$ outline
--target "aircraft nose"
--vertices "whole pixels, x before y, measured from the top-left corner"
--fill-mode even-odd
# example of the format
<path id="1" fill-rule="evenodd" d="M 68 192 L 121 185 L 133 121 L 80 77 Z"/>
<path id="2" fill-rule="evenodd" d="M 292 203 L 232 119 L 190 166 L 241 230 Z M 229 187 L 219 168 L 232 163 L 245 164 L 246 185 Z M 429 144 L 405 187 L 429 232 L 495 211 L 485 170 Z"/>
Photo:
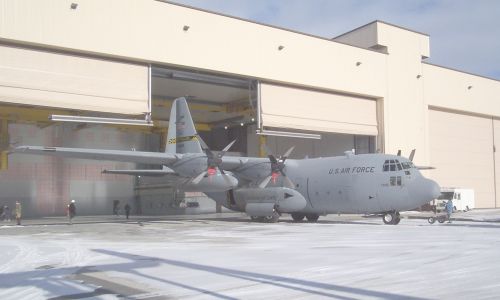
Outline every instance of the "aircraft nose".
<path id="1" fill-rule="evenodd" d="M 428 179 L 427 180 L 427 190 L 429 194 L 429 201 L 435 199 L 437 199 L 441 194 L 440 187 L 435 181 Z"/>
<path id="2" fill-rule="evenodd" d="M 429 202 L 439 197 L 441 193 L 439 185 L 435 181 L 425 178 L 421 178 L 414 181 L 413 184 L 408 185 L 408 189 L 411 199 L 413 199 L 413 204 L 417 207 L 424 204 Z"/>

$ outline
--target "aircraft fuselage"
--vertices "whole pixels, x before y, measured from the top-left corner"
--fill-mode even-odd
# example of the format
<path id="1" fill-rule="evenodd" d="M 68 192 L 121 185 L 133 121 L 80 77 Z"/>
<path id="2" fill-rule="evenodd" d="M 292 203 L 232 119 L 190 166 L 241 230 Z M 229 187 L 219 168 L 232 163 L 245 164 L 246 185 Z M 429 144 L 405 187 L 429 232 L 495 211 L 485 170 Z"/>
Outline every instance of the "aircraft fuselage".
<path id="1" fill-rule="evenodd" d="M 409 160 L 398 156 L 378 154 L 350 155 L 344 156 L 298 160 L 289 159 L 286 163 L 285 172 L 295 185 L 295 189 L 306 199 L 306 206 L 298 212 L 305 213 L 312 213 L 321 215 L 335 213 L 377 213 L 393 211 L 401 211 L 416 208 L 430 201 L 439 195 L 439 187 L 434 181 L 424 178 Z M 241 176 L 256 177 L 265 177 L 269 171 L 269 165 L 264 163 L 257 163 L 254 167 L 246 166 L 244 170 L 237 171 Z M 227 196 L 215 193 L 208 195 L 230 209 L 244 211 L 244 206 L 231 204 L 227 201 Z M 275 182 L 270 182 L 268 187 L 284 186 L 281 177 Z"/>

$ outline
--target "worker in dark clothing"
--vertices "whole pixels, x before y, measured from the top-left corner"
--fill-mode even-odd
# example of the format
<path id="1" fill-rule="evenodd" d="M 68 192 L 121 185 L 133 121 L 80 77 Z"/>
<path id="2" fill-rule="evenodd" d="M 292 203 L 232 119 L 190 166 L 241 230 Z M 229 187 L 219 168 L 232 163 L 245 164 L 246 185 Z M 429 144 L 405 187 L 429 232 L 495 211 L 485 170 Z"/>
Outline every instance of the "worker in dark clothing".
<path id="1" fill-rule="evenodd" d="M 131 208 L 129 204 L 127 203 L 124 208 L 125 209 L 126 219 L 129 219 L 130 212 Z"/>
<path id="2" fill-rule="evenodd" d="M 75 200 L 71 200 L 71 202 L 68 207 L 68 216 L 70 224 L 72 224 L 72 219 L 75 217 L 76 213 L 76 209 Z"/>
<path id="3" fill-rule="evenodd" d="M 15 212 L 16 219 L 17 225 L 21 225 L 22 209 L 21 203 L 18 201 L 16 201 Z"/>
<path id="4" fill-rule="evenodd" d="M 451 223 L 451 215 L 453 212 L 453 208 L 454 210 L 452 199 L 449 199 L 445 206 L 445 208 L 447 215 L 448 223 Z"/>
<path id="5" fill-rule="evenodd" d="M 7 221 L 10 222 L 11 220 L 11 214 L 10 209 L 8 205 L 5 205 L 3 209 L 2 218 L 3 221 Z"/>

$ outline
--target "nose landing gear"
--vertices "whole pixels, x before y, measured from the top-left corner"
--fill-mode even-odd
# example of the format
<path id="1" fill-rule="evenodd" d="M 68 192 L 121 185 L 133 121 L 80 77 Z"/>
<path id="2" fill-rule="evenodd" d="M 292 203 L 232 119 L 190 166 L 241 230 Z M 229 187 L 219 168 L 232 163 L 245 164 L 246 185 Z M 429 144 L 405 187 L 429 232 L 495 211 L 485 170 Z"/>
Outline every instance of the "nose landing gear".
<path id="1" fill-rule="evenodd" d="M 400 220 L 401 220 L 399 212 L 395 212 L 395 211 L 393 212 L 389 212 L 385 213 L 382 217 L 383 222 L 386 224 L 392 225 L 396 225 L 399 224 Z"/>

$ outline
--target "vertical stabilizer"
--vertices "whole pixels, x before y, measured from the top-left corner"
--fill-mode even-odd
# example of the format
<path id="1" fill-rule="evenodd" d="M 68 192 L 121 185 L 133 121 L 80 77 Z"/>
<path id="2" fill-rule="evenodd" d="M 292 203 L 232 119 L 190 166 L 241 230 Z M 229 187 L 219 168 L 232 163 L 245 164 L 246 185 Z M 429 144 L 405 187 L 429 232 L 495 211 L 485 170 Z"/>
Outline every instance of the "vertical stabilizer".
<path id="1" fill-rule="evenodd" d="M 196 130 L 185 98 L 181 97 L 174 100 L 172 105 L 169 123 L 167 139 L 166 152 L 175 153 L 201 153 L 202 149 L 198 139 Z"/>

